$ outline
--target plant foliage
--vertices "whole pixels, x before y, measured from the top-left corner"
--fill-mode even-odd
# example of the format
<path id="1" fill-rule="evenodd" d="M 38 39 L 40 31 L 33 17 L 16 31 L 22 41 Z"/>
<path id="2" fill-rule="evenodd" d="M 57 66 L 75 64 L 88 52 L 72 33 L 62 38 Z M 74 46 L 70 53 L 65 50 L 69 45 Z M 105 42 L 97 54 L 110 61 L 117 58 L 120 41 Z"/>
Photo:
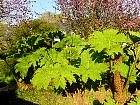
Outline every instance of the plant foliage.
<path id="1" fill-rule="evenodd" d="M 30 80 L 34 87 L 36 87 L 39 89 L 44 88 L 42 89 L 47 89 L 51 82 L 56 90 L 61 88 L 66 90 L 68 82 L 71 86 L 73 83 L 77 83 L 77 75 L 79 80 L 86 84 L 90 80 L 95 81 L 93 82 L 100 81 L 100 82 L 104 81 L 103 78 L 108 78 L 106 84 L 110 81 L 111 85 L 108 84 L 109 87 L 112 88 L 112 93 L 114 95 L 112 100 L 108 100 L 105 104 L 113 103 L 115 105 L 115 103 L 123 104 L 127 102 L 130 98 L 129 93 L 129 87 L 131 82 L 135 84 L 138 79 L 140 59 L 139 57 L 140 53 L 139 46 L 140 48 L 139 40 L 136 40 L 134 37 L 140 38 L 140 34 L 133 32 L 120 32 L 114 29 L 109 29 L 101 31 L 94 31 L 87 40 L 82 40 L 79 36 L 75 35 L 67 36 L 58 43 L 54 44 L 52 48 L 48 49 L 44 47 L 40 48 L 35 51 L 24 56 L 18 59 L 18 62 L 15 67 L 16 72 L 20 72 L 20 75 L 23 79 L 26 78 L 28 73 L 31 69 L 32 66 L 34 69 L 33 77 Z"/>

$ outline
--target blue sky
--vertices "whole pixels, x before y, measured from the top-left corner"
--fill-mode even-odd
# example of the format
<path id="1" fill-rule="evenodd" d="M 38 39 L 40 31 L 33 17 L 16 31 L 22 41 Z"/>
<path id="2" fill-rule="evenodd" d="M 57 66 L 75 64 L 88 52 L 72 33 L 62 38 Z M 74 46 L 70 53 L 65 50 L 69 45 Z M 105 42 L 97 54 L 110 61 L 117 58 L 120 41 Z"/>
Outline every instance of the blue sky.
<path id="1" fill-rule="evenodd" d="M 50 11 L 48 12 L 58 13 L 58 9 L 57 12 L 54 7 L 56 6 L 55 1 L 56 0 L 35 0 L 36 2 L 37 3 L 33 3 L 33 7 L 31 8 L 33 12 L 34 11 L 40 14 L 45 12 Z"/>

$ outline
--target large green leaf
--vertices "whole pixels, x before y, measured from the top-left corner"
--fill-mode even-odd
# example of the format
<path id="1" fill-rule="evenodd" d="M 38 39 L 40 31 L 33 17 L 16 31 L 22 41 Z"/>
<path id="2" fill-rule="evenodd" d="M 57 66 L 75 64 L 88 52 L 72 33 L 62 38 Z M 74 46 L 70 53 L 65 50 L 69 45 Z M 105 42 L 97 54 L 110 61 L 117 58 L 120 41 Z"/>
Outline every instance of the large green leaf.
<path id="1" fill-rule="evenodd" d="M 115 64 L 113 67 L 113 71 L 118 71 L 122 74 L 120 75 L 124 77 L 127 78 L 129 70 L 129 66 L 123 63 L 119 64 Z"/>
<path id="2" fill-rule="evenodd" d="M 105 30 L 101 32 L 102 31 L 97 31 L 93 32 L 89 38 L 89 41 L 88 41 L 91 45 L 92 46 L 99 52 L 102 52 L 100 51 L 104 50 L 109 54 L 107 55 L 111 55 L 115 53 L 115 54 L 122 53 L 123 53 L 123 48 L 122 50 L 121 45 L 124 43 L 128 43 L 132 41 L 126 36 L 124 36 L 126 35 L 122 33 L 118 33 L 118 30 L 110 29 L 106 29 L 108 30 Z"/>
<path id="3" fill-rule="evenodd" d="M 103 63 L 94 63 L 96 62 L 92 61 L 91 56 L 92 55 L 90 55 L 88 50 L 85 50 L 81 55 L 81 64 L 78 70 L 80 75 L 82 75 L 82 80 L 85 82 L 87 82 L 88 77 L 89 78 L 93 80 L 94 81 L 103 79 L 101 77 L 101 74 L 107 71 L 108 69 L 107 65 L 106 65 Z"/>
<path id="4" fill-rule="evenodd" d="M 31 67 L 31 63 L 29 63 L 28 58 L 30 57 L 23 57 L 19 59 L 18 60 L 19 64 L 18 62 L 15 66 L 16 71 L 15 69 L 16 74 L 18 72 L 20 72 L 21 77 L 23 78 L 27 76 L 28 69 Z"/>
<path id="5" fill-rule="evenodd" d="M 58 43 L 57 43 L 53 46 L 56 48 L 61 48 L 61 49 L 67 46 L 70 47 L 78 46 L 79 47 L 81 45 L 85 45 L 85 43 L 80 37 L 80 35 L 68 35 L 70 36 L 66 36 L 66 38 L 62 39 L 62 41 Z"/>
<path id="6" fill-rule="evenodd" d="M 51 72 L 48 72 L 48 68 L 50 67 L 43 66 L 43 67 L 37 70 L 34 75 L 31 81 L 31 82 L 33 85 L 33 86 L 38 88 L 39 89 L 44 88 L 42 89 L 47 89 L 48 86 L 52 78 L 52 75 L 49 74 L 53 74 L 53 72 L 49 73 Z M 50 69 L 49 71 L 51 71 Z"/>

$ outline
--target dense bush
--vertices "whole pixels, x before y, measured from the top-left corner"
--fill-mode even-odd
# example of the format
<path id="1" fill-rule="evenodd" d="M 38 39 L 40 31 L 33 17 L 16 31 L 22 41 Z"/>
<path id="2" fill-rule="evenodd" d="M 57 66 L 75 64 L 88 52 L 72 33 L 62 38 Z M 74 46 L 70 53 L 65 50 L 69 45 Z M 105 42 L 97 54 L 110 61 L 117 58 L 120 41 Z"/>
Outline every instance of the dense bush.
<path id="1" fill-rule="evenodd" d="M 118 30 L 110 29 L 99 31 L 94 31 L 87 40 L 82 39 L 77 35 L 66 36 L 60 43 L 56 43 L 50 50 L 44 47 L 40 48 L 33 52 L 21 57 L 16 61 L 20 62 L 15 65 L 16 72 L 20 72 L 21 79 L 25 79 L 28 77 L 28 73 L 32 70 L 32 74 L 29 79 L 33 86 L 39 89 L 48 89 L 49 85 L 53 86 L 56 91 L 66 90 L 75 84 L 79 84 L 81 90 L 82 89 L 88 88 L 87 86 L 91 87 L 95 86 L 99 88 L 100 86 L 105 88 L 106 91 L 110 90 L 111 95 L 107 96 L 103 102 L 105 104 L 117 103 L 122 104 L 129 102 L 131 98 L 134 99 L 133 94 L 138 86 L 137 82 L 139 81 L 138 76 L 139 78 L 139 56 L 140 52 L 139 49 L 139 45 L 140 33 L 131 31 L 127 32 L 119 32 Z M 136 85 L 134 89 L 130 88 L 132 84 Z M 96 91 L 95 88 L 92 89 Z M 76 88 L 79 89 L 79 87 Z"/>

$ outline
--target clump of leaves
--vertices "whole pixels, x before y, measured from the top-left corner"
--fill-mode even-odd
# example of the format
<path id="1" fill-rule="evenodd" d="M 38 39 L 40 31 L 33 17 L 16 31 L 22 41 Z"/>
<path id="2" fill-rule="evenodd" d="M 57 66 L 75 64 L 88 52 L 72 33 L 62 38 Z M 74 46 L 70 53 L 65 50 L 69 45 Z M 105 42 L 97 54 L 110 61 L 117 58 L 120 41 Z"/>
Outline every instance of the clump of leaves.
<path id="1" fill-rule="evenodd" d="M 82 80 L 83 82 L 84 80 L 85 84 L 89 77 L 90 78 L 94 80 L 92 81 L 101 80 L 101 78 L 100 73 L 104 72 L 107 70 L 107 66 L 104 64 L 100 64 L 102 63 L 97 64 L 93 61 L 92 60 L 91 55 L 89 55 L 89 51 L 88 50 L 82 51 L 83 46 L 84 48 L 84 45 L 80 44 L 81 47 L 79 49 L 77 44 L 77 41 L 82 41 L 79 36 L 70 36 L 73 38 L 71 39 L 69 35 L 68 38 L 64 38 L 62 41 L 62 42 L 66 41 L 65 45 L 62 46 L 66 46 L 68 47 L 64 47 L 61 51 L 57 51 L 54 49 L 49 49 L 41 48 L 31 54 L 30 54 L 25 57 L 20 58 L 18 61 L 19 63 L 15 66 L 16 70 L 16 72 L 20 72 L 22 78 L 26 77 L 28 72 L 29 68 L 33 65 L 34 68 L 38 66 L 38 67 L 35 71 L 34 75 L 31 81 L 33 84 L 33 85 L 38 87 L 39 88 L 43 88 L 47 89 L 51 80 L 52 82 L 53 80 L 55 88 L 57 89 L 60 87 L 64 89 L 65 89 L 67 81 L 68 83 L 69 81 L 70 85 L 74 82 L 76 82 L 76 79 L 74 75 L 75 74 L 82 77 Z M 73 65 L 71 62 L 75 59 L 76 60 L 77 59 L 79 58 L 81 59 L 79 67 L 75 66 L 76 64 Z M 76 37 L 80 39 L 78 40 L 76 40 L 72 37 Z M 95 68 L 96 70 L 95 70 L 91 68 Z M 100 71 L 99 71 L 96 69 L 100 69 Z M 45 81 L 43 84 L 42 81 Z M 24 67 L 23 65 L 24 63 Z"/>
<path id="2" fill-rule="evenodd" d="M 30 54 L 20 58 L 15 66 L 16 72 L 20 72 L 20 74 L 23 79 L 26 78 L 28 71 L 30 71 L 31 65 L 34 69 L 33 77 L 31 78 L 31 82 L 33 86 L 39 89 L 44 88 L 42 89 L 47 89 L 51 82 L 56 90 L 66 89 L 67 85 L 68 84 L 72 85 L 73 83 L 77 83 L 77 75 L 80 82 L 81 80 L 83 84 L 87 83 L 89 79 L 95 82 L 99 81 L 101 86 L 103 84 L 108 84 L 107 89 L 110 88 L 113 95 L 111 98 L 113 98 L 111 102 L 115 104 L 115 103 L 124 104 L 130 100 L 130 94 L 128 90 L 131 82 L 135 84 L 138 76 L 139 70 L 139 53 L 140 55 L 139 46 L 139 40 L 135 40 L 134 36 L 135 37 L 140 37 L 140 33 L 129 32 L 126 34 L 114 29 L 109 29 L 101 31 L 96 31 L 91 34 L 88 40 L 82 40 L 79 36 L 73 35 L 75 36 L 68 36 L 59 43 L 55 44 L 53 48 L 49 49 L 41 48 Z M 103 78 L 108 78 L 105 82 Z M 106 73 L 108 75 L 102 75 Z"/>

